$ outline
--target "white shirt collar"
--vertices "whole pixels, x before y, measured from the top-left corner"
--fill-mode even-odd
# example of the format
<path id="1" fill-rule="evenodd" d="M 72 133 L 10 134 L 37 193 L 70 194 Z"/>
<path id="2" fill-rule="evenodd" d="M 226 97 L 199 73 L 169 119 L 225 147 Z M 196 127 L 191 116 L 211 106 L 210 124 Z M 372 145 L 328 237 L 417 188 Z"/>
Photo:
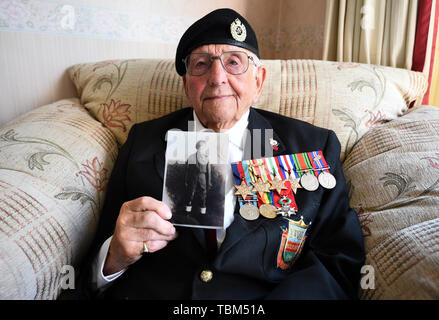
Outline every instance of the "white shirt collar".
<path id="1" fill-rule="evenodd" d="M 233 127 L 220 133 L 227 133 L 229 136 L 229 142 L 241 149 L 243 149 L 243 145 L 245 136 L 246 129 L 248 125 L 248 120 L 250 109 L 248 109 L 236 123 Z M 195 131 L 207 130 L 200 121 L 193 109 L 193 116 L 195 124 Z"/>

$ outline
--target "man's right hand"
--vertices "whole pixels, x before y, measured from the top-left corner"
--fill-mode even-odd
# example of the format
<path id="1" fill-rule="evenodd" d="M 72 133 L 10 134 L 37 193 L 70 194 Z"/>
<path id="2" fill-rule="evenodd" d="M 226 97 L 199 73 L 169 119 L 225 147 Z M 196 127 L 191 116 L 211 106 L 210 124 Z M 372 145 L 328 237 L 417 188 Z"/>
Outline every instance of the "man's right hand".
<path id="1" fill-rule="evenodd" d="M 116 224 L 115 231 L 112 238 L 103 270 L 104 275 L 108 275 L 116 273 L 134 263 L 142 257 L 142 251 L 145 242 L 149 252 L 155 252 L 165 247 L 168 243 L 177 237 L 177 233 L 174 226 L 168 221 L 172 216 L 171 210 L 164 202 L 145 196 L 124 203 L 121 208 Z"/>

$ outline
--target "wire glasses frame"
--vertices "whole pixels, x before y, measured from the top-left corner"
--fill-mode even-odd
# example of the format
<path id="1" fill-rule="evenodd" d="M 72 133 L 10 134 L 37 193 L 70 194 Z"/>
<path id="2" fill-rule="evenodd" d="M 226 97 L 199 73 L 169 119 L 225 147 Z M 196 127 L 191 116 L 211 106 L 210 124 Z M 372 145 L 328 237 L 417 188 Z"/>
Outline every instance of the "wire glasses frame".
<path id="1" fill-rule="evenodd" d="M 222 66 L 225 71 L 230 74 L 235 75 L 239 75 L 244 73 L 248 70 L 249 64 L 249 59 L 255 63 L 253 57 L 242 51 L 228 51 L 223 53 L 219 56 L 213 56 L 208 53 L 192 53 L 187 56 L 183 61 L 185 65 L 187 72 L 192 76 L 201 76 L 207 73 L 211 67 L 214 60 L 220 60 Z"/>

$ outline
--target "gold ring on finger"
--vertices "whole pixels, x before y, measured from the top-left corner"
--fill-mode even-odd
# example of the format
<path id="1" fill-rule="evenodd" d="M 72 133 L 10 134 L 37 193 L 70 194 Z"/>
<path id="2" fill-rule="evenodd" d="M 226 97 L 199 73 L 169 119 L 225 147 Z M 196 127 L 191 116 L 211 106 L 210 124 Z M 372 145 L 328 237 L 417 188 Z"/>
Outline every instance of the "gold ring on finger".
<path id="1" fill-rule="evenodd" d="M 149 251 L 146 244 L 146 241 L 144 241 L 143 244 L 142 254 L 147 253 L 149 253 Z"/>

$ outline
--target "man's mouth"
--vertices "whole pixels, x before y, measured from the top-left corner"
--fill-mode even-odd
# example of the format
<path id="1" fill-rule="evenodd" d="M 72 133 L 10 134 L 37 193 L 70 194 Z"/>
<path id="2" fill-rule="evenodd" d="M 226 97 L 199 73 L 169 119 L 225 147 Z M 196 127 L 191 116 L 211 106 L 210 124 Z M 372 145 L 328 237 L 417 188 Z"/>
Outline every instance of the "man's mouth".
<path id="1" fill-rule="evenodd" d="M 211 96 L 204 98 L 204 100 L 220 100 L 225 99 L 231 97 L 231 95 L 215 95 Z"/>

